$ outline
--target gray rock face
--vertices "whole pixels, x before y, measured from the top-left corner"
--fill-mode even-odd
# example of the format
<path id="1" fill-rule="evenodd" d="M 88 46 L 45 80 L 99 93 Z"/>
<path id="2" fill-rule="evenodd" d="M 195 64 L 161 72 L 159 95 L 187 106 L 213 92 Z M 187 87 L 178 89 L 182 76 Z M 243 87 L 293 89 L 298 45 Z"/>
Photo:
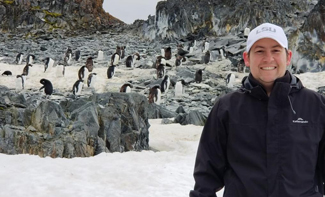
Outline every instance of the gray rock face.
<path id="1" fill-rule="evenodd" d="M 2 31 L 18 33 L 37 35 L 46 33 L 43 30 L 50 32 L 60 31 L 73 33 L 73 31 L 86 30 L 103 30 L 108 28 L 114 24 L 124 24 L 122 22 L 105 12 L 102 7 L 103 1 L 99 0 L 92 1 L 88 0 L 78 1 L 73 1 L 41 0 L 43 1 L 35 0 L 29 0 L 19 1 L 0 1 L 0 22 Z"/>
<path id="2" fill-rule="evenodd" d="M 42 157 L 50 156 L 53 157 L 64 157 L 68 158 L 93 156 L 102 152 L 116 152 L 149 150 L 149 142 L 148 103 L 145 97 L 136 93 L 128 94 L 117 93 L 95 94 L 88 98 L 73 100 L 65 100 L 59 103 L 42 99 L 40 95 L 26 95 L 27 99 L 21 101 L 30 107 L 24 108 L 19 108 L 12 105 L 13 101 L 17 102 L 10 92 L 4 87 L 0 87 L 1 98 L 5 98 L 0 101 L 0 113 L 0 153 L 13 154 L 26 153 L 38 155 Z"/>
<path id="3" fill-rule="evenodd" d="M 324 33 L 324 23 L 325 13 L 323 9 L 324 4 L 324 0 L 316 0 L 310 1 L 298 0 L 288 1 L 284 0 L 276 1 L 268 1 L 252 0 L 248 1 L 230 0 L 220 0 L 212 2 L 208 0 L 195 1 L 187 0 L 168 0 L 157 3 L 155 20 L 150 16 L 147 21 L 138 21 L 133 24 L 133 28 L 137 29 L 136 33 L 140 36 L 148 39 L 163 40 L 184 40 L 189 41 L 202 39 L 206 37 L 214 38 L 219 37 L 233 36 L 244 37 L 243 30 L 247 27 L 251 29 L 264 22 L 271 22 L 279 25 L 283 27 L 289 39 L 289 49 L 293 50 L 292 66 L 291 70 L 295 73 L 299 73 L 311 71 L 316 72 L 324 70 L 324 52 L 323 47 L 325 38 Z M 236 45 L 233 43 L 224 43 L 223 46 L 233 45 L 227 48 L 227 52 L 233 55 L 241 54 L 245 46 Z M 210 47 L 210 51 L 216 48 Z"/>

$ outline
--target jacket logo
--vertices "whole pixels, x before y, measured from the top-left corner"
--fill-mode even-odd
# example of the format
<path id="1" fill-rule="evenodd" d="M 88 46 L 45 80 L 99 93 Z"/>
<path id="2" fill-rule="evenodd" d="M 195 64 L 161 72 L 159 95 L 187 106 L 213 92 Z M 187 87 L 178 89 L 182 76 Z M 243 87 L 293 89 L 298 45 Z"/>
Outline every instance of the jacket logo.
<path id="1" fill-rule="evenodd" d="M 293 124 L 294 123 L 307 124 L 309 122 L 306 120 L 301 119 L 303 118 L 298 118 L 297 120 L 293 120 Z"/>

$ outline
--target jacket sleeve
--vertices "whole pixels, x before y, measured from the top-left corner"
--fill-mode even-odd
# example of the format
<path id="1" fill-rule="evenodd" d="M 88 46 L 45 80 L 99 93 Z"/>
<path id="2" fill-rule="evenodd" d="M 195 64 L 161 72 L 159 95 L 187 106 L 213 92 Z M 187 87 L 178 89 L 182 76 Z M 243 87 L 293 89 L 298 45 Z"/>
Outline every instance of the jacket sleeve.
<path id="1" fill-rule="evenodd" d="M 195 163 L 194 172 L 195 185 L 193 190 L 190 191 L 190 197 L 216 197 L 216 192 L 223 188 L 224 184 L 224 180 L 223 179 L 226 167 L 227 162 L 226 155 L 226 144 L 227 140 L 225 120 L 226 118 L 220 107 L 221 106 L 220 99 L 213 108 L 210 113 L 207 120 L 205 125 L 200 139 Z"/>

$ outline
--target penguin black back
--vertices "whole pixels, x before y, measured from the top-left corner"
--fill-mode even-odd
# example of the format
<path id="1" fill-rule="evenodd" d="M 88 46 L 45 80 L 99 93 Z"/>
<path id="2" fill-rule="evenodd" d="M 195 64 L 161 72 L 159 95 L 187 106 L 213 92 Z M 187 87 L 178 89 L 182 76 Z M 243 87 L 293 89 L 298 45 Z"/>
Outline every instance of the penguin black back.
<path id="1" fill-rule="evenodd" d="M 23 53 L 18 53 L 16 57 L 15 63 L 17 64 L 21 64 L 22 62 L 23 57 Z"/>
<path id="2" fill-rule="evenodd" d="M 165 75 L 165 68 L 164 64 L 160 64 L 157 68 L 156 70 L 157 74 L 157 78 L 163 78 Z"/>
<path id="3" fill-rule="evenodd" d="M 165 55 L 164 55 L 166 60 L 170 60 L 172 55 L 171 52 L 171 47 L 167 47 L 165 50 Z"/>
<path id="4" fill-rule="evenodd" d="M 167 92 L 168 89 L 170 84 L 170 80 L 168 75 L 165 75 L 164 78 L 161 83 L 161 91 L 162 93 Z"/>
<path id="5" fill-rule="evenodd" d="M 11 76 L 12 74 L 12 72 L 7 70 L 6 72 L 5 70 L 2 74 L 2 76 L 6 75 L 7 76 Z"/>
<path id="6" fill-rule="evenodd" d="M 27 64 L 32 64 L 35 59 L 35 55 L 29 54 L 26 59 Z"/>
<path id="7" fill-rule="evenodd" d="M 210 50 L 206 51 L 204 58 L 204 63 L 207 64 L 209 63 L 210 59 L 210 51 L 208 51 Z"/>
<path id="8" fill-rule="evenodd" d="M 88 57 L 86 61 L 86 67 L 90 73 L 91 72 L 93 71 L 93 57 Z"/>
<path id="9" fill-rule="evenodd" d="M 88 75 L 87 82 L 87 86 L 90 87 L 93 83 L 93 81 L 94 77 L 98 74 L 96 73 L 91 73 Z"/>
<path id="10" fill-rule="evenodd" d="M 134 87 L 132 86 L 134 85 L 127 83 L 126 83 L 122 85 L 120 89 L 120 92 L 128 92 L 127 89 L 128 91 L 128 87 L 129 89 Z"/>
<path id="11" fill-rule="evenodd" d="M 121 54 L 120 58 L 123 59 L 125 56 L 125 50 L 126 46 L 121 46 Z"/>
<path id="12" fill-rule="evenodd" d="M 156 85 L 152 87 L 149 90 L 149 94 L 148 99 L 149 103 L 155 103 L 159 104 L 160 100 L 160 91 L 161 93 L 160 86 L 158 85 Z"/>
<path id="13" fill-rule="evenodd" d="M 200 69 L 196 71 L 195 78 L 195 82 L 197 83 L 201 83 L 202 81 L 202 73 L 203 73 L 202 69 Z"/>
<path id="14" fill-rule="evenodd" d="M 75 53 L 75 61 L 79 61 L 80 57 L 80 50 L 77 50 Z"/>
<path id="15" fill-rule="evenodd" d="M 33 67 L 32 66 L 31 64 L 27 64 L 24 68 L 23 71 L 23 75 L 24 75 L 28 76 L 29 72 L 29 67 Z"/>
<path id="16" fill-rule="evenodd" d="M 107 71 L 107 75 L 108 79 L 112 78 L 114 76 L 115 72 L 115 65 L 112 65 L 111 67 L 110 65 Z"/>
<path id="17" fill-rule="evenodd" d="M 78 78 L 82 80 L 85 78 L 85 73 L 86 69 L 85 71 L 86 67 L 87 66 L 83 66 L 79 69 L 78 74 Z"/>
<path id="18" fill-rule="evenodd" d="M 44 85 L 38 90 L 40 90 L 44 88 L 44 91 L 46 95 L 51 95 L 53 92 L 53 87 L 52 83 L 48 80 L 43 78 L 43 79 L 40 80 L 40 83 Z"/>
<path id="19" fill-rule="evenodd" d="M 83 84 L 83 80 L 80 79 L 76 81 L 73 86 L 72 91 L 74 95 L 80 94 L 80 93 L 82 89 Z"/>
<path id="20" fill-rule="evenodd" d="M 132 67 L 133 59 L 133 58 L 130 54 L 126 59 L 126 67 L 131 68 Z"/>

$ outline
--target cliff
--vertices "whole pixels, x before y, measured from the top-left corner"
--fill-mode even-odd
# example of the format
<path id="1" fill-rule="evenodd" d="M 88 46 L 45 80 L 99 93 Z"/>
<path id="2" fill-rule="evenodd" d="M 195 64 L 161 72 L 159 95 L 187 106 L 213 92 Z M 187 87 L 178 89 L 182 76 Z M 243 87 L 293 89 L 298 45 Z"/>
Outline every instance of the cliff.
<path id="1" fill-rule="evenodd" d="M 78 32 L 95 30 L 104 30 L 113 25 L 123 24 L 124 23 L 107 13 L 102 9 L 103 0 L 41 0 L 2 0 L 0 3 L 0 18 L 1 32 L 6 33 L 26 33 L 30 31 L 35 34 L 36 30 L 48 32 L 55 32 L 56 30 L 66 32 L 78 31 Z"/>
<path id="2" fill-rule="evenodd" d="M 292 66 L 296 73 L 310 71 L 315 72 L 324 70 L 325 56 L 325 50 L 324 46 L 325 36 L 325 26 L 324 22 L 325 14 L 324 10 L 325 0 L 276 0 L 265 1 L 259 0 L 251 0 L 247 1 L 233 0 L 168 0 L 159 2 L 156 7 L 156 15 L 148 18 L 146 21 L 136 21 L 133 25 L 133 31 L 138 35 L 147 39 L 164 41 L 169 40 L 185 40 L 202 39 L 206 37 L 216 38 L 230 35 L 235 36 L 243 35 L 243 31 L 247 27 L 251 29 L 264 22 L 269 22 L 283 26 L 289 40 L 289 47 L 293 52 Z"/>

